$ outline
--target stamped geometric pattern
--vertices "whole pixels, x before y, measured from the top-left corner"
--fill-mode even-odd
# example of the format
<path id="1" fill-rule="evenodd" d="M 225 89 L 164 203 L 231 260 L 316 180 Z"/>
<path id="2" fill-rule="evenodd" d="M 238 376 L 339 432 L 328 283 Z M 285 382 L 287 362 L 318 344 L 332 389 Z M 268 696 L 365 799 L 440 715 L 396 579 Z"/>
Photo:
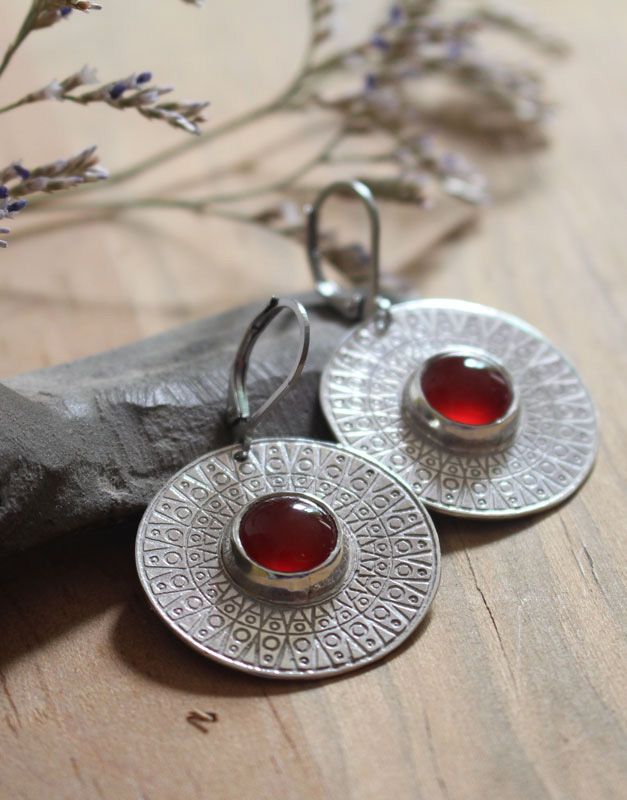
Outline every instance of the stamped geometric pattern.
<path id="1" fill-rule="evenodd" d="M 371 322 L 353 330 L 336 351 L 323 371 L 320 394 L 324 412 L 338 440 L 368 454 L 400 475 L 429 507 L 454 515 L 477 517 L 511 517 L 530 513 L 556 505 L 576 490 L 592 468 L 598 444 L 596 413 L 589 394 L 574 368 L 539 332 L 517 318 L 480 305 L 454 300 L 425 300 L 393 305 L 390 327 L 381 334 Z M 452 346 L 478 347 L 499 360 L 510 374 L 519 394 L 520 416 L 515 437 L 504 443 L 480 449 L 446 447 L 411 423 L 402 412 L 402 390 L 416 363 Z"/>
<path id="2" fill-rule="evenodd" d="M 427 612 L 439 580 L 440 555 L 436 531 L 423 505 L 398 476 L 358 453 L 333 444 L 290 438 L 255 440 L 245 462 L 234 459 L 241 447 L 233 445 L 203 456 L 176 474 L 151 502 L 140 524 L 136 544 L 136 559 L 140 580 L 155 610 L 180 637 L 202 653 L 232 667 L 272 678 L 321 678 L 360 667 L 384 656 L 409 636 Z M 282 491 L 307 493 L 323 500 L 344 524 L 352 554 L 351 565 L 338 591 L 327 598 L 298 605 L 282 604 L 256 598 L 237 585 L 224 569 L 220 553 L 222 540 L 234 515 L 246 504 L 264 495 Z"/>

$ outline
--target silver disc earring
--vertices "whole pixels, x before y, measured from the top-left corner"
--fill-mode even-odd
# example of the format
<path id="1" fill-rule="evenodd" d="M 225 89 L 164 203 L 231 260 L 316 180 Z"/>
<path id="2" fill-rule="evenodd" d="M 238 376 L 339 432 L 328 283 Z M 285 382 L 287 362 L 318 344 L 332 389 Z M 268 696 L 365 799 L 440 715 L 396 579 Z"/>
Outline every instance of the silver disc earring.
<path id="1" fill-rule="evenodd" d="M 340 446 L 301 438 L 251 438 L 256 424 L 297 379 L 306 358 L 310 328 L 304 308 L 294 300 L 273 298 L 250 325 L 235 356 L 230 381 L 228 415 L 236 443 L 200 457 L 173 476 L 150 503 L 139 526 L 136 543 L 136 563 L 141 583 L 155 612 L 185 643 L 218 662 L 257 675 L 276 678 L 323 678 L 364 666 L 386 655 L 409 636 L 426 614 L 439 582 L 440 557 L 437 533 L 420 500 L 398 476 L 362 454 Z M 300 328 L 299 356 L 291 374 L 257 412 L 250 414 L 245 384 L 251 351 L 259 335 L 283 308 L 295 314 Z"/>
<path id="2" fill-rule="evenodd" d="M 540 332 L 516 317 L 482 305 L 451 299 L 427 299 L 392 305 L 379 295 L 379 219 L 373 196 L 365 184 L 355 181 L 334 183 L 322 191 L 308 212 L 308 255 L 317 290 L 338 312 L 357 323 L 332 355 L 323 372 L 320 391 L 322 407 L 337 440 L 367 454 L 399 474 L 429 507 L 448 514 L 472 517 L 514 517 L 553 507 L 577 490 L 592 469 L 598 445 L 597 415 L 587 389 L 573 366 Z M 318 217 L 324 201 L 336 191 L 353 192 L 365 205 L 371 225 L 370 285 L 364 290 L 343 290 L 322 275 L 318 242 Z"/>

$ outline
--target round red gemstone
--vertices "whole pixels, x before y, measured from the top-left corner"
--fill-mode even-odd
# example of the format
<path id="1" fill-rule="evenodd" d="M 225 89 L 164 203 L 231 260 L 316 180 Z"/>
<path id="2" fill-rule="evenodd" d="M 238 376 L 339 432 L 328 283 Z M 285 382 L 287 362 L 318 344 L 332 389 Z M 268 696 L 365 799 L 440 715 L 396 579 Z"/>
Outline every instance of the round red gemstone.
<path id="1" fill-rule="evenodd" d="M 453 421 L 474 425 L 482 425 L 492 423 L 501 418 L 507 413 L 512 401 L 512 392 L 507 380 L 501 370 L 488 361 L 476 356 L 448 354 L 443 354 L 430 360 L 421 376 L 421 385 L 424 396 L 430 405 L 442 415 Z"/>
<path id="2" fill-rule="evenodd" d="M 338 539 L 337 525 L 331 515 L 315 502 L 301 497 L 285 495 L 264 498 L 254 503 L 243 515 L 239 527 L 240 542 L 249 558 L 272 571 L 290 573 L 308 571 L 322 564 L 334 550 Z"/>

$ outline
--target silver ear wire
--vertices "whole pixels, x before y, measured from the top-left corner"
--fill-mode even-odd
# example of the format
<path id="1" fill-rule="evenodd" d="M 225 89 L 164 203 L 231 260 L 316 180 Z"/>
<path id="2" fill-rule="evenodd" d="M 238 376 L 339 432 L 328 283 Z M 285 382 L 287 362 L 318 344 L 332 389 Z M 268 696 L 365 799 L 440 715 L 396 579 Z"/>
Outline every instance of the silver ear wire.
<path id="1" fill-rule="evenodd" d="M 294 300 L 273 296 L 263 310 L 256 316 L 247 329 L 238 349 L 232 366 L 229 383 L 227 410 L 228 423 L 232 426 L 235 441 L 242 448 L 238 456 L 238 460 L 246 460 L 249 451 L 253 430 L 270 409 L 291 387 L 302 371 L 308 353 L 310 336 L 310 327 L 307 313 L 302 304 Z M 251 352 L 260 335 L 270 323 L 284 308 L 292 311 L 298 321 L 300 336 L 297 360 L 292 370 L 275 392 L 251 416 L 248 396 L 246 390 L 246 379 Z"/>
<path id="2" fill-rule="evenodd" d="M 356 321 L 374 317 L 377 329 L 383 331 L 390 325 L 390 301 L 379 294 L 379 275 L 380 225 L 377 207 L 371 191 L 362 181 L 353 180 L 335 182 L 324 188 L 318 195 L 311 206 L 306 207 L 307 223 L 307 253 L 317 292 L 334 308 L 347 319 Z M 370 225 L 370 259 L 369 282 L 367 289 L 353 289 L 343 290 L 334 282 L 326 279 L 322 273 L 321 256 L 319 245 L 319 216 L 321 208 L 328 197 L 337 192 L 348 192 L 356 195 L 363 203 L 367 211 Z"/>

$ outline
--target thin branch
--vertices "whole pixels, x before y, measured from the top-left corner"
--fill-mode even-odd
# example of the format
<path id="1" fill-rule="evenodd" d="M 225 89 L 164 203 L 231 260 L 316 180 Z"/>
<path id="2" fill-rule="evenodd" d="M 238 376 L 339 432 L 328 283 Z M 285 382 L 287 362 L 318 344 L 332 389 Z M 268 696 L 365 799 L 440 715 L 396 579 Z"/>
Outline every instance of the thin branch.
<path id="1" fill-rule="evenodd" d="M 192 211 L 200 215 L 220 218 L 258 227 L 268 231 L 267 225 L 253 215 L 215 207 L 210 207 L 190 201 L 173 199 L 143 198 L 138 198 L 133 200 L 123 201 L 101 201 L 75 205 L 71 203 L 58 206 L 54 211 L 64 213 L 75 214 L 68 220 L 64 221 L 63 225 L 75 225 L 102 220 L 116 221 L 121 218 L 121 213 L 132 210 L 155 209 Z M 54 221 L 34 225 L 29 229 L 23 229 L 15 238 L 28 238 L 31 233 L 35 235 L 40 231 L 50 232 L 58 229 L 58 222 Z M 282 236 L 289 237 L 289 232 L 275 227 L 272 232 Z"/>
<path id="2" fill-rule="evenodd" d="M 314 44 L 312 19 L 309 38 L 302 62 L 297 72 L 287 86 L 274 98 L 268 102 L 256 108 L 230 120 L 192 140 L 177 144 L 158 153 L 130 167 L 112 175 L 108 181 L 107 186 L 117 185 L 128 181 L 171 160 L 183 155 L 190 151 L 207 144 L 226 134 L 242 128 L 283 106 L 296 92 L 300 88 L 302 79 L 307 73 L 310 67 Z"/>
<path id="3" fill-rule="evenodd" d="M 289 174 L 269 183 L 245 191 L 208 196 L 194 199 L 187 199 L 147 197 L 132 198 L 128 200 L 80 203 L 73 202 L 55 206 L 52 211 L 105 210 L 112 212 L 136 208 L 153 208 L 186 210 L 201 214 L 206 213 L 242 221 L 254 219 L 247 215 L 218 208 L 220 205 L 260 196 L 282 189 L 293 184 L 317 165 L 324 162 L 343 137 L 345 131 L 341 126 L 317 153 Z M 49 210 L 47 206 L 36 206 L 37 209 Z"/>
<path id="4" fill-rule="evenodd" d="M 309 70 L 313 51 L 315 46 L 314 37 L 314 22 L 312 14 L 309 36 L 305 52 L 299 69 L 287 86 L 269 102 L 230 120 L 195 138 L 170 147 L 139 162 L 128 168 L 111 175 L 106 182 L 107 187 L 124 183 L 196 148 L 207 144 L 226 134 L 244 127 L 261 118 L 281 108 L 299 89 L 303 78 Z M 52 198 L 40 197 L 32 201 L 30 205 L 31 210 L 46 207 Z M 91 184 L 76 191 L 82 194 L 92 190 L 97 184 Z"/>
<path id="5" fill-rule="evenodd" d="M 204 172 L 199 172 L 192 177 L 187 176 L 179 177 L 162 185 L 160 189 L 161 193 L 171 195 L 183 191 L 187 193 L 196 187 L 214 184 L 222 178 L 251 172 L 253 168 L 265 157 L 276 153 L 291 145 L 295 141 L 300 141 L 303 135 L 301 130 L 288 130 L 286 134 L 278 137 L 247 154 L 241 155 L 235 162 L 221 162 L 219 166 L 215 166 Z M 309 124 L 308 134 L 321 133 L 329 127 L 329 119 L 321 120 Z"/>
<path id="6" fill-rule="evenodd" d="M 463 155 L 440 147 L 427 133 L 430 126 L 419 101 L 408 91 L 408 82 L 436 71 L 479 94 L 490 112 L 511 116 L 511 127 L 532 132 L 542 126 L 548 107 L 537 74 L 492 58 L 475 44 L 475 33 L 486 20 L 469 14 L 450 20 L 427 14 L 441 0 L 408 0 L 376 28 L 369 39 L 319 59 L 317 45 L 332 35 L 328 16 L 334 5 L 323 0 L 309 0 L 310 27 L 303 59 L 291 79 L 273 98 L 222 123 L 193 140 L 172 146 L 114 174 L 105 185 L 122 184 L 204 145 L 280 112 L 328 111 L 333 113 L 333 135 L 319 143 L 319 150 L 284 175 L 253 187 L 218 193 L 214 181 L 207 181 L 207 172 L 190 180 L 174 182 L 156 192 L 124 200 L 84 203 L 81 194 L 91 187 L 81 187 L 71 202 L 49 206 L 49 198 L 29 198 L 29 209 L 59 210 L 65 213 L 105 213 L 114 218 L 123 210 L 144 208 L 178 210 L 220 217 L 262 227 L 283 235 L 294 235 L 294 226 L 279 231 L 277 220 L 302 222 L 293 202 L 279 204 L 269 195 L 282 192 L 298 198 L 304 177 L 320 164 L 372 164 L 390 161 L 398 167 L 396 174 L 380 177 L 381 171 L 363 178 L 381 198 L 421 204 L 428 200 L 425 177 L 428 172 L 444 192 L 475 204 L 483 202 L 488 193 L 484 177 Z M 68 92 L 87 81 L 72 76 L 61 83 L 55 80 L 46 87 L 0 109 L 0 114 L 25 103 L 43 99 L 67 99 L 76 103 L 117 101 L 133 77 L 78 96 Z M 346 137 L 383 134 L 389 141 L 371 154 L 334 150 Z M 361 73 L 361 88 L 347 88 L 343 94 L 318 92 L 317 83 L 327 84 L 330 77 L 356 69 Z M 255 212 L 230 211 L 225 206 L 263 196 L 272 205 Z M 192 185 L 198 192 L 201 178 L 214 192 L 190 198 Z M 28 34 L 28 16 L 12 48 Z M 33 0 L 32 9 L 58 0 Z M 4 202 L 9 212 L 16 201 L 7 195 Z M 135 98 L 127 96 L 117 104 L 125 108 Z M 489 22 L 511 27 L 510 18 Z M 12 188 L 34 188 L 23 177 L 22 183 Z M 154 107 L 172 111 L 173 104 Z M 13 169 L 29 172 L 17 162 Z M 10 47 L 4 62 L 11 57 Z"/>
<path id="7" fill-rule="evenodd" d="M 2 75 L 9 64 L 14 54 L 33 29 L 34 24 L 40 12 L 40 0 L 33 0 L 31 7 L 24 20 L 13 43 L 7 49 L 0 65 L 0 76 Z"/>
<path id="8" fill-rule="evenodd" d="M 207 205 L 230 203 L 248 199 L 280 190 L 292 184 L 305 174 L 315 167 L 327 160 L 329 155 L 345 135 L 344 127 L 340 126 L 333 135 L 317 153 L 290 173 L 283 177 L 266 184 L 244 191 L 212 195 L 207 196 L 198 201 Z"/>
<path id="9" fill-rule="evenodd" d="M 21 100 L 19 100 L 2 107 L 0 107 L 0 114 L 7 112 L 19 107 L 23 104 Z"/>

